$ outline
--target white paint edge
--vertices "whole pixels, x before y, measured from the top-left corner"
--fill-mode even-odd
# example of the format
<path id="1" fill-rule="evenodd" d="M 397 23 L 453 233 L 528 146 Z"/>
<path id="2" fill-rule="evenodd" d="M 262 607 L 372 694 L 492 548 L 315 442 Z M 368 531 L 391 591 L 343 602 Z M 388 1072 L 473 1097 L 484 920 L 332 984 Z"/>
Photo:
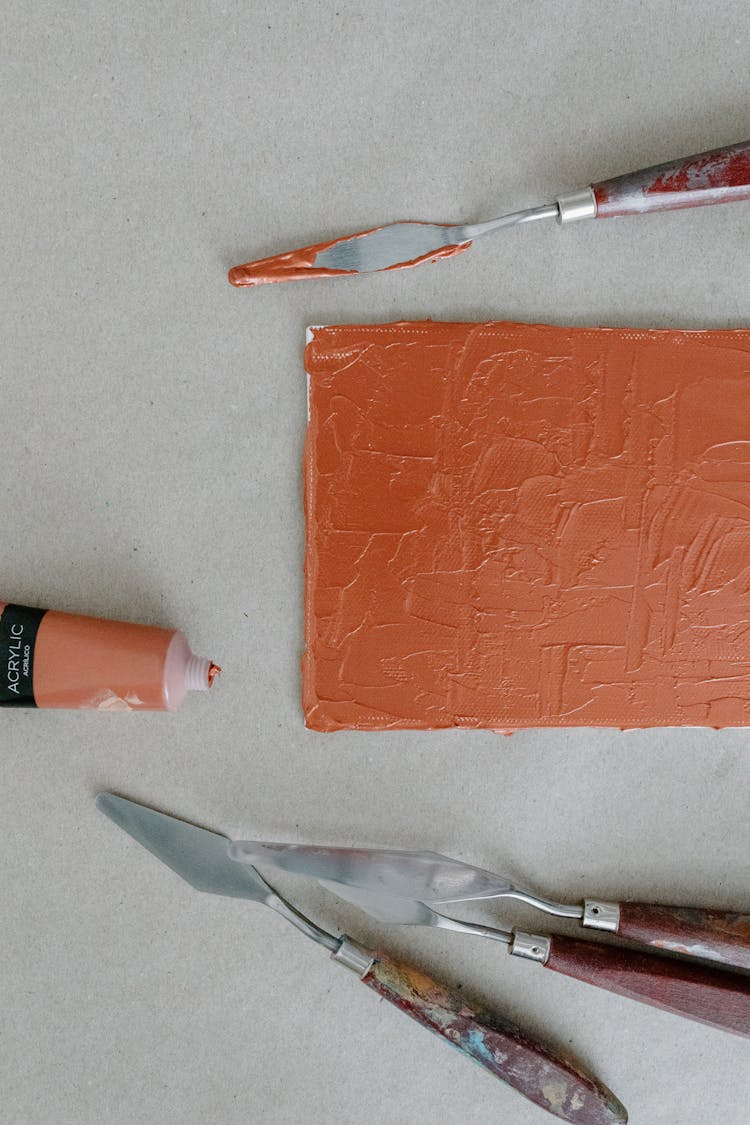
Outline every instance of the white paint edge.
<path id="1" fill-rule="evenodd" d="M 309 426 L 310 420 L 310 373 L 305 367 L 306 385 L 306 400 L 307 422 Z M 326 325 L 308 325 L 305 330 L 305 346 L 309 345 L 312 341 L 314 331 L 327 327 Z"/>

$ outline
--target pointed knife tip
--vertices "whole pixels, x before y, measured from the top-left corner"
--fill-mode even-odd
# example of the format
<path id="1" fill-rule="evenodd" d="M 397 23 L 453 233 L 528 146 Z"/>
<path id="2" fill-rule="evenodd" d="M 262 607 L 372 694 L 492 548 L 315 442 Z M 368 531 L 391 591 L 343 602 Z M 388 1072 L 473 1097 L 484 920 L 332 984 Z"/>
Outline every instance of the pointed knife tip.
<path id="1" fill-rule="evenodd" d="M 627 1125 L 629 1118 L 628 1112 L 626 1108 L 612 1092 L 608 1090 L 609 1096 L 609 1108 L 611 1112 L 611 1119 L 612 1125 Z"/>
<path id="2" fill-rule="evenodd" d="M 128 805 L 134 803 L 111 791 L 101 791 L 96 795 L 94 804 L 99 811 L 112 818 L 114 811 L 124 805 Z"/>
<path id="3" fill-rule="evenodd" d="M 230 285 L 234 287 L 251 287 L 259 283 L 263 280 L 253 276 L 252 269 L 255 263 L 250 262 L 245 264 L 232 267 L 227 274 L 227 279 Z"/>

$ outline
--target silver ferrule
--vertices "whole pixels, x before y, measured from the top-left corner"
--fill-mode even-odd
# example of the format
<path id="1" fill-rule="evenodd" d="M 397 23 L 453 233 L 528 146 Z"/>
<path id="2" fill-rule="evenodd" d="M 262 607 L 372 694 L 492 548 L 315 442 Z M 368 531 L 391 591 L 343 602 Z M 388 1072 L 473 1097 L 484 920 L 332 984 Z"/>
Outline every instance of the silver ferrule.
<path id="1" fill-rule="evenodd" d="M 559 196 L 556 201 L 559 213 L 558 221 L 563 224 L 579 220 L 595 218 L 597 214 L 597 205 L 593 190 L 588 186 L 587 188 Z"/>
<path id="2" fill-rule="evenodd" d="M 375 959 L 372 953 L 347 937 L 346 935 L 342 935 L 339 947 L 331 953 L 331 958 L 357 974 L 361 978 L 367 974 Z"/>
<path id="3" fill-rule="evenodd" d="M 545 964 L 549 958 L 551 949 L 550 941 L 548 937 L 515 931 L 510 949 L 511 955 Z"/>
<path id="4" fill-rule="evenodd" d="M 582 919 L 582 926 L 615 933 L 619 931 L 620 917 L 620 907 L 618 903 L 595 900 L 585 900 L 584 905 L 584 911 Z"/>

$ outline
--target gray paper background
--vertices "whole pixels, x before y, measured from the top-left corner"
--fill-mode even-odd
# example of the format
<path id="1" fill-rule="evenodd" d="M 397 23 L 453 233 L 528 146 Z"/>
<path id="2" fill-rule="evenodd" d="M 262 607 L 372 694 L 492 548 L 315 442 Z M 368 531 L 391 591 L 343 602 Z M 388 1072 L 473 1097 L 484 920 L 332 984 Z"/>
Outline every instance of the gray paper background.
<path id="1" fill-rule="evenodd" d="M 274 915 L 250 904 L 195 895 L 94 810 L 94 793 L 108 787 L 239 836 L 436 849 L 496 869 L 510 869 L 556 897 L 595 895 L 750 909 L 747 738 L 744 732 L 524 732 L 507 739 L 483 732 L 316 735 L 303 729 L 300 704 L 303 541 L 301 457 L 305 426 L 304 331 L 307 324 L 411 318 L 534 320 L 589 325 L 732 327 L 748 325 L 750 203 L 561 228 L 546 223 L 488 238 L 456 261 L 373 277 L 233 291 L 224 279 L 230 264 L 393 219 L 482 219 L 630 169 L 739 140 L 750 134 L 747 2 L 285 3 L 3 4 L 0 368 L 2 444 L 0 564 L 3 596 L 20 602 L 186 628 L 194 647 L 226 669 L 211 696 L 192 696 L 178 716 L 6 711 L 2 717 L 0 909 L 0 1120 L 15 1125 L 133 1125 L 137 1123 L 459 1125 L 489 1121 L 541 1125 L 545 1115 L 381 1002 Z M 390 932 L 299 881 L 280 881 L 318 920 L 411 959 L 579 1057 L 620 1095 L 635 1125 L 745 1125 L 750 1097 L 748 1043 L 508 959 L 496 945 L 416 930 Z M 471 916 L 543 926 L 540 914 L 489 906 Z"/>

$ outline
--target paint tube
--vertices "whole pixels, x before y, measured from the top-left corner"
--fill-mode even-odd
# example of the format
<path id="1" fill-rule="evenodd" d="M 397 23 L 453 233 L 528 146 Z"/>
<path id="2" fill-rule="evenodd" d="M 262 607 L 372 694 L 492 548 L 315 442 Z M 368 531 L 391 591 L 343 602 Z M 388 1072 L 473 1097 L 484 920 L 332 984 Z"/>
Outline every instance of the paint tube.
<path id="1" fill-rule="evenodd" d="M 0 603 L 0 706 L 102 710 L 100 711 L 178 710 L 189 690 L 208 690 L 221 669 L 209 660 L 194 655 L 182 631 Z"/>

